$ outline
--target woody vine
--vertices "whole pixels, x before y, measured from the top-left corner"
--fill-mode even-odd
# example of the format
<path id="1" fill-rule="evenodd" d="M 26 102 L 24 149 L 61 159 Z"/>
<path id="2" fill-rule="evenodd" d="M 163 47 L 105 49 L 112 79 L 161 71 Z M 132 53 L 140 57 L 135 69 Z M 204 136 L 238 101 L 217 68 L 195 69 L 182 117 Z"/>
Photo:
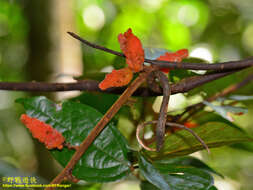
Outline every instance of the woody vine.
<path id="1" fill-rule="evenodd" d="M 127 67 L 115 70 L 108 74 L 102 82 L 91 80 L 80 80 L 74 83 L 42 83 L 38 82 L 24 83 L 0 82 L 0 89 L 4 90 L 27 91 L 45 91 L 49 92 L 79 90 L 105 93 L 120 94 L 119 98 L 115 101 L 107 112 L 103 115 L 93 108 L 79 103 L 69 101 L 62 104 L 56 104 L 43 97 L 24 98 L 16 101 L 24 105 L 26 113 L 21 116 L 21 120 L 31 132 L 34 138 L 45 144 L 46 148 L 51 150 L 52 154 L 64 168 L 60 174 L 50 184 L 59 184 L 66 180 L 76 183 L 80 180 L 91 182 L 105 182 L 118 180 L 132 174 L 142 181 L 142 187 L 146 185 L 161 189 L 209 189 L 215 189 L 212 174 L 218 174 L 199 160 L 185 155 L 205 148 L 210 154 L 210 148 L 253 140 L 248 135 L 233 124 L 233 114 L 240 115 L 246 113 L 246 109 L 234 106 L 243 99 L 252 99 L 252 96 L 229 97 L 232 103 L 219 106 L 211 104 L 215 100 L 223 98 L 250 83 L 253 79 L 253 74 L 249 74 L 245 79 L 229 86 L 222 91 L 215 94 L 196 104 L 187 107 L 179 113 L 173 114 L 168 114 L 168 105 L 171 94 L 187 92 L 204 84 L 249 68 L 253 67 L 253 59 L 249 58 L 244 60 L 210 64 L 187 62 L 183 61 L 188 57 L 188 49 L 182 49 L 175 52 L 160 53 L 155 59 L 148 59 L 145 54 L 140 40 L 129 29 L 123 34 L 119 34 L 118 39 L 122 53 L 91 43 L 71 32 L 68 34 L 89 46 L 125 58 Z M 128 143 L 114 125 L 115 121 L 111 121 L 121 108 L 130 100 L 131 96 L 143 96 L 148 97 L 162 95 L 163 99 L 158 116 L 153 121 L 139 121 L 136 127 L 136 138 L 140 148 L 136 150 L 130 149 Z M 170 82 L 168 75 L 171 70 L 208 70 L 207 74 L 186 76 L 176 83 Z M 144 136 L 146 125 L 153 134 L 153 138 L 146 140 Z M 201 114 L 210 116 L 214 120 L 197 121 Z M 206 106 L 211 107 L 214 112 L 207 112 L 202 109 Z M 52 186 L 45 189 L 56 189 Z M 224 135 L 216 135 L 223 131 Z M 196 177 L 203 179 L 198 181 Z"/>

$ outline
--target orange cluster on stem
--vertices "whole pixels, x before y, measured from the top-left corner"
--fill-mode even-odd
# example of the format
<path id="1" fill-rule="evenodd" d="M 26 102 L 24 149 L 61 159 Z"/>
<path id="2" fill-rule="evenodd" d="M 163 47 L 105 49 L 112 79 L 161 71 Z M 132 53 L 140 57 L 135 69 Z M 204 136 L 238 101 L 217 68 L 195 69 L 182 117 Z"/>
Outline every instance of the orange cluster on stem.
<path id="1" fill-rule="evenodd" d="M 99 89 L 104 90 L 111 87 L 118 87 L 127 85 L 132 79 L 133 75 L 133 73 L 142 71 L 143 69 L 144 57 L 144 51 L 142 47 L 141 41 L 133 34 L 131 29 L 130 28 L 123 34 L 119 34 L 118 36 L 118 40 L 120 44 L 120 47 L 122 51 L 126 57 L 126 63 L 128 67 L 118 70 L 113 70 L 112 73 L 107 74 L 104 80 L 99 84 Z M 167 52 L 163 55 L 160 56 L 157 60 L 176 62 L 181 62 L 184 57 L 185 59 L 188 55 L 188 50 L 186 49 L 181 49 L 174 53 L 171 53 Z M 164 72 L 168 73 L 169 69 L 165 68 L 164 69 L 160 69 Z"/>
<path id="2" fill-rule="evenodd" d="M 22 114 L 20 119 L 23 124 L 29 129 L 32 134 L 34 138 L 38 139 L 40 142 L 45 144 L 47 149 L 52 149 L 56 148 L 61 149 L 63 148 L 63 144 L 65 140 L 61 133 L 56 130 L 49 125 L 35 118 L 29 117 L 28 115 L 24 114 Z"/>
<path id="3" fill-rule="evenodd" d="M 127 85 L 132 79 L 133 77 L 133 72 L 138 72 L 142 70 L 143 69 L 144 55 L 144 51 L 142 47 L 141 41 L 133 34 L 131 29 L 129 29 L 123 34 L 119 34 L 118 39 L 120 46 L 121 50 L 122 50 L 126 57 L 126 62 L 128 66 L 128 67 L 118 70 L 113 70 L 112 73 L 107 74 L 104 80 L 99 84 L 99 88 L 103 90 L 104 90 L 111 87 L 118 87 Z"/>

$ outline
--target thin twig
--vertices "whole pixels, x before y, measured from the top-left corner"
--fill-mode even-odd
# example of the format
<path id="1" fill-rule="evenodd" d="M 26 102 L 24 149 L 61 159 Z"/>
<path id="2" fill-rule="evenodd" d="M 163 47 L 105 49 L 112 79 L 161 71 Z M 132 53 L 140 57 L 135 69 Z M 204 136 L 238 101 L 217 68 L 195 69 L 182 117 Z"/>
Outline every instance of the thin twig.
<path id="1" fill-rule="evenodd" d="M 156 131 L 157 151 L 160 151 L 163 145 L 164 141 L 165 129 L 165 125 L 167 118 L 167 114 L 169 99 L 171 92 L 171 91 L 168 78 L 163 72 L 159 71 L 154 71 L 155 76 L 156 76 L 159 80 L 163 89 L 163 97 L 162 104 L 161 104 L 159 116 L 156 128 Z"/>
<path id="2" fill-rule="evenodd" d="M 187 130 L 188 131 L 200 142 L 207 151 L 210 155 L 210 151 L 208 147 L 204 141 L 192 130 L 189 128 L 188 128 L 181 124 L 170 122 L 166 122 L 166 125 L 173 127 L 175 127 Z"/>
<path id="3" fill-rule="evenodd" d="M 155 60 L 145 59 L 145 62 L 152 64 L 160 68 L 180 69 L 202 70 L 216 70 L 220 71 L 229 70 L 240 69 L 248 67 L 253 66 L 253 58 L 246 58 L 248 59 L 237 61 L 232 61 L 220 63 L 207 64 L 203 63 L 196 63 L 176 62 L 171 62 Z M 118 52 L 105 47 L 92 43 L 82 38 L 76 34 L 72 32 L 66 32 L 76 39 L 89 46 L 118 56 L 124 57 L 126 56 L 122 53 Z"/>
<path id="4" fill-rule="evenodd" d="M 137 140 L 141 146 L 145 149 L 149 151 L 155 151 L 157 150 L 149 147 L 143 142 L 142 141 L 140 137 L 140 133 L 144 128 L 147 125 L 153 124 L 157 124 L 159 122 L 157 121 L 150 121 L 143 123 L 139 125 L 138 126 L 136 132 L 136 134 Z M 210 151 L 207 145 L 194 131 L 189 128 L 185 127 L 184 125 L 172 122 L 166 122 L 166 124 L 167 126 L 174 127 L 187 130 L 189 132 L 200 142 L 207 151 L 209 154 L 210 152 Z"/>
<path id="5" fill-rule="evenodd" d="M 141 73 L 129 86 L 113 105 L 111 107 L 101 119 L 84 140 L 81 144 L 78 149 L 72 157 L 71 159 L 66 166 L 62 171 L 51 183 L 52 184 L 57 184 L 61 183 L 69 172 L 70 170 L 72 171 L 75 165 L 80 159 L 90 145 L 100 133 L 106 126 L 107 124 L 113 117 L 118 111 L 121 107 L 141 84 L 145 81 L 148 74 L 153 71 L 153 67 L 145 67 L 145 72 Z M 45 189 L 47 190 L 51 190 L 55 188 L 50 187 L 48 188 Z"/>

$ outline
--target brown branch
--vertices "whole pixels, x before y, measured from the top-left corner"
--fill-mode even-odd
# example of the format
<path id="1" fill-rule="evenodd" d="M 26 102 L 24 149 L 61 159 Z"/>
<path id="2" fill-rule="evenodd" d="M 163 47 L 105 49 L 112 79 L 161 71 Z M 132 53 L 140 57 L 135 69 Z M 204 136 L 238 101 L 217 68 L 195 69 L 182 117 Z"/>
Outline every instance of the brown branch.
<path id="1" fill-rule="evenodd" d="M 57 83 L 35 82 L 0 82 L 0 90 L 20 91 L 39 92 L 45 92 L 68 91 L 73 91 L 77 90 L 79 91 L 102 92 L 107 93 L 122 94 L 126 88 L 111 88 L 104 91 L 100 90 L 98 86 L 99 82 L 94 80 L 82 80 L 84 81 L 79 81 L 71 83 Z M 235 73 L 241 70 L 233 70 L 235 71 L 230 71 L 214 73 L 204 74 L 206 75 L 197 76 L 186 78 L 179 82 L 171 85 L 171 94 L 182 93 L 188 91 L 204 84 L 212 81 L 226 76 Z M 137 89 L 133 96 L 141 96 L 145 97 L 162 95 L 162 88 L 159 93 L 156 89 L 156 92 L 150 90 L 150 89 L 141 87 Z"/>
<path id="2" fill-rule="evenodd" d="M 163 90 L 163 97 L 162 104 L 161 104 L 159 116 L 156 128 L 156 136 L 157 146 L 156 150 L 159 151 L 160 151 L 162 147 L 164 142 L 165 130 L 165 126 L 167 118 L 167 114 L 169 99 L 171 92 L 171 91 L 168 78 L 163 72 L 159 71 L 154 71 L 155 76 L 158 78 L 162 86 Z"/>
<path id="3" fill-rule="evenodd" d="M 233 84 L 224 89 L 223 91 L 219 92 L 212 96 L 206 99 L 206 101 L 211 102 L 215 100 L 220 97 L 223 97 L 233 92 L 250 83 L 253 79 L 253 74 L 250 74 L 242 81 L 236 84 Z M 201 109 L 205 106 L 202 102 L 195 104 L 187 107 L 185 111 L 177 117 L 181 119 L 186 113 L 188 113 L 188 116 L 183 119 L 182 121 L 186 121 L 195 114 Z"/>
<path id="4" fill-rule="evenodd" d="M 238 61 L 232 61 L 220 63 L 204 64 L 206 63 L 195 63 L 177 62 L 173 62 L 161 61 L 155 60 L 145 59 L 145 62 L 152 64 L 160 68 L 180 69 L 202 70 L 215 70 L 222 71 L 229 70 L 240 69 L 248 67 L 253 66 L 253 58 L 249 58 L 244 60 Z M 76 39 L 87 45 L 96 49 L 97 49 L 119 56 L 124 57 L 126 56 L 122 53 L 118 52 L 105 47 L 92 43 L 82 38 L 76 34 L 72 32 L 66 32 Z"/>
<path id="5" fill-rule="evenodd" d="M 111 107 L 101 119 L 84 140 L 81 144 L 78 149 L 72 157 L 71 159 L 66 166 L 62 171 L 51 183 L 52 184 L 57 184 L 61 183 L 64 179 L 73 169 L 75 165 L 80 159 L 90 145 L 100 133 L 106 126 L 107 124 L 113 117 L 118 111 L 121 107 L 141 84 L 145 81 L 148 74 L 153 71 L 153 67 L 145 67 L 145 72 L 141 73 L 129 86 L 113 105 Z M 50 190 L 55 188 L 50 187 L 45 190 Z"/>
<path id="6" fill-rule="evenodd" d="M 210 102 L 215 100 L 220 97 L 223 97 L 237 90 L 246 85 L 253 80 L 253 74 L 248 75 L 243 81 L 242 81 L 236 84 L 230 85 L 230 86 L 226 88 L 222 91 L 208 98 L 208 99 L 206 100 Z"/>

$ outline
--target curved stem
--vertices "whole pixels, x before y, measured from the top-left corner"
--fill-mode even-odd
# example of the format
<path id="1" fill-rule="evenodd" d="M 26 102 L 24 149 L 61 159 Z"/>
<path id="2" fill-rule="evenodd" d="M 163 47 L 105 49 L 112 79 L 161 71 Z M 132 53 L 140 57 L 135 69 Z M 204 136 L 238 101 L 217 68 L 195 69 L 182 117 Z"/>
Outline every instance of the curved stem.
<path id="1" fill-rule="evenodd" d="M 189 128 L 185 127 L 184 125 L 172 122 L 166 122 L 166 125 L 169 126 L 178 128 L 187 130 L 189 132 L 200 142 L 210 155 L 210 151 L 207 145 L 194 131 Z M 156 151 L 156 149 L 153 149 L 149 147 L 143 143 L 140 137 L 140 131 L 143 130 L 146 125 L 155 124 L 159 123 L 158 122 L 157 120 L 153 121 L 149 121 L 141 124 L 137 127 L 136 136 L 139 143 L 143 148 L 149 151 Z"/>

